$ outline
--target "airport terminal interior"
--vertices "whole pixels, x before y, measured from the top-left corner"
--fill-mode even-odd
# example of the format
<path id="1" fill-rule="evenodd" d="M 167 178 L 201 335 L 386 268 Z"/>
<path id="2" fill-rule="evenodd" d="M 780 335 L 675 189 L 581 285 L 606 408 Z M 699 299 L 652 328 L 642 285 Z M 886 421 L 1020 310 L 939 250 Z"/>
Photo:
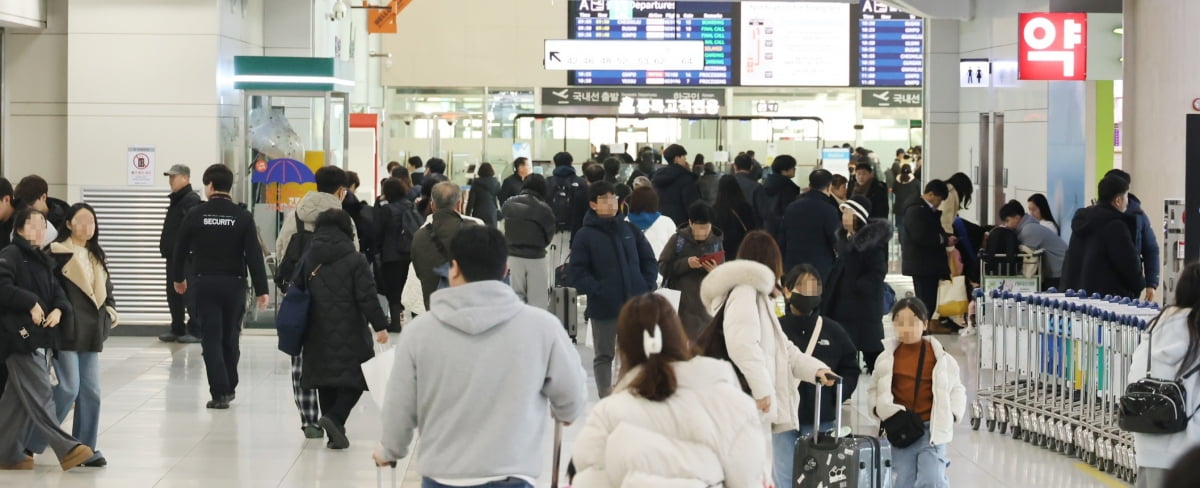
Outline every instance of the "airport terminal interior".
<path id="1" fill-rule="evenodd" d="M 143 487 L 714 487 L 1198 487 L 1200 380 L 1183 373 L 1200 358 L 1200 322 L 1171 308 L 1200 307 L 1200 193 L 1200 67 L 1186 61 L 1200 41 L 1200 1 L 1177 0 L 0 0 L 0 245 L 0 378 L 0 488 Z M 503 414 L 496 384 L 471 384 L 486 361 L 408 368 L 421 404 L 395 387 L 410 344 L 496 318 L 451 307 L 482 276 L 469 267 L 505 255 L 504 299 L 542 309 L 527 319 L 577 354 L 587 405 L 556 435 L 555 419 Z M 802 311 L 841 323 L 862 376 L 841 408 L 844 427 L 819 437 L 780 441 L 791 408 L 811 415 L 812 379 L 795 376 L 827 340 L 798 341 L 790 328 Z M 693 391 L 689 406 L 617 388 L 626 354 L 643 369 L 670 355 L 675 337 L 689 353 L 664 365 L 718 360 L 727 395 Z M 711 278 L 742 264 L 776 274 L 750 310 L 724 313 L 741 287 L 710 299 Z M 390 456 L 396 425 L 453 415 L 497 430 L 414 432 L 406 456 Z M 733 410 L 755 416 L 753 437 L 771 447 L 754 458 L 730 450 Z M 635 337 L 631 305 L 646 293 L 674 308 Z M 552 360 L 534 409 L 560 411 L 566 394 Z M 763 404 L 753 373 L 742 374 L 747 343 L 777 386 Z M 473 221 L 506 239 L 502 252 L 462 238 Z M 546 434 L 531 452 L 490 434 L 521 429 Z M 825 281 L 814 308 L 797 308 L 807 277 Z M 538 344 L 513 348 L 514 361 L 536 361 Z M 352 386 L 312 378 L 337 368 Z M 318 286 L 321 267 L 347 282 Z M 873 392 L 882 363 L 894 382 Z M 480 254 L 459 264 L 453 249 Z M 411 354 L 425 362 L 455 354 Z"/>

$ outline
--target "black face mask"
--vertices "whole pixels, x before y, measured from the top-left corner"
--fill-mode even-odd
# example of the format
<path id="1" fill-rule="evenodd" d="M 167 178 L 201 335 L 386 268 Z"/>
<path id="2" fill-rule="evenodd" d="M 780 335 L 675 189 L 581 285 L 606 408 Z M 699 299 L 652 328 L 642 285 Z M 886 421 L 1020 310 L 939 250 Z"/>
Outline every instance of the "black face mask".
<path id="1" fill-rule="evenodd" d="M 810 296 L 793 293 L 788 301 L 789 306 L 800 312 L 800 316 L 804 316 L 809 315 L 819 307 L 821 300 L 821 296 Z"/>

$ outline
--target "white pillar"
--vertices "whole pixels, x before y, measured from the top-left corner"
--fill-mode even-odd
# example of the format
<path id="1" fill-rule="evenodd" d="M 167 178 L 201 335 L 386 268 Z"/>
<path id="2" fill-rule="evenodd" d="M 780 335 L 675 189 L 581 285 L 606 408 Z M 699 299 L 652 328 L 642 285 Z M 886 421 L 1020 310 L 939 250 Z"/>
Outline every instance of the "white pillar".
<path id="1" fill-rule="evenodd" d="M 1162 238 L 1163 199 L 1184 197 L 1184 164 L 1185 116 L 1192 111 L 1192 100 L 1200 95 L 1195 82 L 1200 79 L 1200 65 L 1193 61 L 1195 47 L 1200 45 L 1200 30 L 1195 29 L 1194 20 L 1200 17 L 1200 3 L 1193 0 L 1124 0 L 1124 89 L 1123 166 L 1133 177 L 1133 190 L 1141 199 L 1161 244 Z"/>

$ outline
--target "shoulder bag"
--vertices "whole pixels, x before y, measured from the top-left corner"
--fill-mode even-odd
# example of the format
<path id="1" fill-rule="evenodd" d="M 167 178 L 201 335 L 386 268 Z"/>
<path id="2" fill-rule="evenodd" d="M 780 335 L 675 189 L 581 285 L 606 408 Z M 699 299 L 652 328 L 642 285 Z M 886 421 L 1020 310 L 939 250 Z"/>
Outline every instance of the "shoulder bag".
<path id="1" fill-rule="evenodd" d="M 1185 431 L 1192 416 L 1187 414 L 1187 392 L 1182 382 L 1200 370 L 1200 366 L 1194 366 L 1184 374 L 1173 380 L 1160 379 L 1152 377 L 1151 366 L 1153 331 L 1151 331 L 1148 339 L 1145 377 L 1127 386 L 1124 394 L 1119 401 L 1118 419 L 1120 428 L 1125 431 L 1144 434 L 1172 434 Z"/>
<path id="2" fill-rule="evenodd" d="M 311 302 L 311 295 L 309 287 L 310 282 L 317 274 L 322 265 L 318 265 L 311 273 L 293 279 L 279 306 L 276 316 L 276 324 L 278 339 L 278 349 L 291 356 L 297 356 L 301 354 L 308 321 Z M 307 255 L 298 266 L 302 273 L 307 260 Z"/>
<path id="3" fill-rule="evenodd" d="M 902 448 L 908 447 L 916 443 L 925 433 L 926 428 L 924 422 L 918 414 L 912 409 L 907 409 L 898 412 L 881 423 L 881 427 L 890 443 L 895 447 Z M 919 358 L 912 406 L 915 408 L 920 393 L 927 347 L 923 339 Z"/>

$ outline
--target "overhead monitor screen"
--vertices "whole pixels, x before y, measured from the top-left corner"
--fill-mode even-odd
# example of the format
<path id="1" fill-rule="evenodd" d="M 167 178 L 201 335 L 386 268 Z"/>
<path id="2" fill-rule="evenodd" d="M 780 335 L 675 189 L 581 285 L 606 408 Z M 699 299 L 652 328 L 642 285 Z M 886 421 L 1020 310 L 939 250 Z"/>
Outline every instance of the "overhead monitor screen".
<path id="1" fill-rule="evenodd" d="M 692 2 L 612 0 L 574 0 L 567 3 L 571 13 L 569 32 L 571 39 L 656 40 L 703 40 L 705 45 L 704 69 L 698 70 L 597 70 L 568 72 L 572 85 L 703 85 L 726 86 L 736 84 L 734 3 L 724 2 Z"/>
<path id="2" fill-rule="evenodd" d="M 788 2 L 741 2 L 741 86 L 849 86 L 850 45 L 849 4 Z"/>
<path id="3" fill-rule="evenodd" d="M 569 0 L 569 40 L 688 40 L 704 42 L 704 68 L 685 70 L 655 69 L 650 60 L 670 57 L 655 50 L 664 48 L 661 43 L 646 43 L 647 66 L 643 69 L 567 71 L 569 85 L 676 85 L 814 87 L 922 87 L 924 64 L 924 20 L 874 0 L 861 0 L 856 3 L 773 1 L 760 0 L 726 1 Z"/>
<path id="4" fill-rule="evenodd" d="M 924 63 L 924 24 L 922 19 L 876 1 L 864 0 L 861 4 L 854 6 L 855 15 L 854 24 L 858 40 L 856 75 L 857 86 L 906 87 L 922 87 Z"/>

